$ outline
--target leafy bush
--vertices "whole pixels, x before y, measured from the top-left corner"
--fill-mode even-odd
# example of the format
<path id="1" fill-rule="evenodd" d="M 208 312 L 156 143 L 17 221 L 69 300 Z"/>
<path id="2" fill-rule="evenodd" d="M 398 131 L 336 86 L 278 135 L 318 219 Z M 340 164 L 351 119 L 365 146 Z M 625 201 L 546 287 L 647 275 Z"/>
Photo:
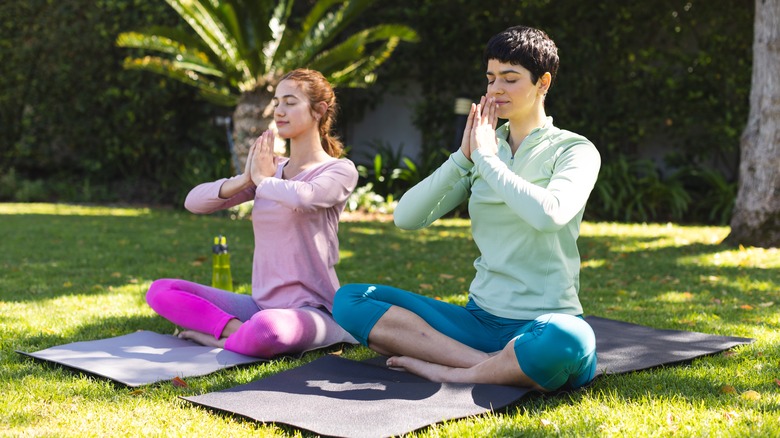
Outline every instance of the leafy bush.
<path id="1" fill-rule="evenodd" d="M 183 85 L 122 69 L 123 53 L 112 44 L 120 30 L 163 22 L 177 23 L 173 10 L 163 2 L 136 0 L 73 0 L 65 2 L 49 0 L 0 3 L 0 22 L 4 30 L 0 37 L 0 56 L 4 61 L 4 73 L 0 78 L 0 168 L 15 168 L 18 180 L 45 181 L 47 198 L 96 202 L 138 200 L 149 202 L 178 202 L 181 190 L 177 171 L 186 165 L 185 159 L 195 151 L 206 151 L 218 162 L 223 154 L 215 145 L 225 145 L 221 130 L 209 123 L 216 109 L 198 100 L 194 92 Z"/>
<path id="2" fill-rule="evenodd" d="M 368 183 L 355 189 L 348 199 L 345 209 L 347 211 L 353 212 L 357 211 L 371 213 L 375 213 L 392 214 L 398 202 L 391 199 L 387 199 L 383 196 L 374 192 L 372 183 Z"/>
<path id="3" fill-rule="evenodd" d="M 698 201 L 693 204 L 691 217 L 699 222 L 722 225 L 727 225 L 730 220 L 737 192 L 737 183 L 727 181 L 723 174 L 705 166 L 691 166 L 682 170 L 682 177 L 691 196 Z"/>
<path id="4" fill-rule="evenodd" d="M 707 220 L 710 215 L 700 215 L 708 206 L 680 175 L 671 181 L 674 186 L 668 192 L 660 175 L 681 168 L 674 157 L 666 156 L 653 172 L 640 163 L 642 150 L 653 150 L 661 142 L 671 151 L 684 151 L 686 162 L 706 163 L 728 180 L 737 172 L 739 136 L 747 120 L 752 50 L 753 2 L 748 0 L 676 1 L 605 3 L 568 1 L 551 3 L 547 0 L 495 0 L 488 9 L 483 3 L 466 0 L 421 0 L 415 3 L 397 2 L 374 20 L 402 21 L 419 31 L 421 43 L 400 48 L 394 61 L 382 67 L 380 76 L 385 82 L 416 80 L 423 92 L 414 119 L 422 131 L 424 150 L 455 149 L 456 117 L 448 110 L 459 96 L 475 101 L 486 91 L 482 58 L 485 43 L 492 35 L 512 25 L 524 24 L 542 28 L 556 41 L 561 59 L 561 68 L 546 102 L 548 114 L 553 116 L 557 126 L 585 135 L 600 149 L 606 167 L 594 193 L 594 213 L 607 220 L 626 220 L 626 216 L 656 221 L 677 217 L 690 221 Z M 618 186 L 610 176 L 629 163 L 634 170 L 619 177 L 624 185 Z M 658 199 L 671 195 L 675 201 L 665 206 Z M 720 216 L 727 207 L 721 207 L 714 217 Z M 444 26 L 440 23 L 459 23 L 455 26 Z M 679 191 L 689 191 L 687 200 Z M 606 198 L 611 191 L 618 199 Z M 629 200 L 633 200 L 631 211 L 627 210 Z"/>
<path id="5" fill-rule="evenodd" d="M 400 197 L 407 188 L 411 187 L 408 183 L 416 171 L 416 166 L 413 161 L 403 155 L 403 145 L 396 147 L 376 139 L 370 146 L 374 156 L 369 153 L 367 157 L 371 163 L 367 166 L 361 164 L 357 165 L 362 184 L 371 185 L 369 191 L 374 192 L 383 198 L 387 198 L 391 201 L 395 198 Z"/>
<path id="6" fill-rule="evenodd" d="M 733 203 L 740 134 L 747 119 L 754 5 L 750 0 L 710 0 L 604 3 L 538 0 L 496 0 L 489 5 L 468 0 L 417 0 L 386 2 L 355 24 L 356 29 L 384 22 L 404 23 L 417 30 L 421 43 L 400 45 L 390 61 L 379 68 L 377 85 L 367 90 L 339 90 L 343 122 L 354 123 L 362 110 L 381 99 L 382 92 L 414 79 L 423 91 L 414 118 L 423 135 L 421 159 L 383 155 L 378 172 L 367 167 L 362 183 L 371 182 L 379 195 L 398 197 L 405 188 L 431 173 L 456 146 L 452 143 L 459 128 L 450 109 L 456 97 L 477 100 L 485 89 L 482 53 L 487 38 L 511 25 L 528 24 L 546 30 L 558 44 L 562 67 L 547 100 L 547 110 L 558 126 L 586 135 L 601 151 L 604 165 L 587 213 L 605 220 L 637 220 L 665 221 L 677 216 L 685 221 L 725 223 Z M 222 129 L 210 121 L 220 110 L 200 100 L 189 87 L 153 76 L 121 69 L 126 52 L 113 46 L 118 32 L 157 24 L 171 26 L 181 21 L 165 3 L 136 0 L 30 0 L 0 3 L 0 56 L 4 68 L 0 83 L 0 169 L 14 169 L 15 191 L 0 187 L 2 199 L 39 198 L 94 202 L 138 201 L 180 204 L 184 194 L 195 182 L 222 175 L 229 156 Z M 672 152 L 652 171 L 641 160 L 641 151 L 652 150 L 662 143 Z M 691 162 L 707 172 L 685 171 Z M 306 11 L 312 2 L 298 2 L 296 7 Z"/>

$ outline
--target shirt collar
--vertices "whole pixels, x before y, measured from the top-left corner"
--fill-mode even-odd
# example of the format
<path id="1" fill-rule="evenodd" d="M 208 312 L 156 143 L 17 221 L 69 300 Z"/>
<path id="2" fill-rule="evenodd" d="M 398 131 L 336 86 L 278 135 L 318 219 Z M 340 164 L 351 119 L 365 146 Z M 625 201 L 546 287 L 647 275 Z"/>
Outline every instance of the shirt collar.
<path id="1" fill-rule="evenodd" d="M 540 138 L 553 127 L 553 119 L 551 116 L 547 116 L 543 126 L 535 128 L 531 131 L 523 142 L 527 144 L 527 147 L 531 147 L 537 144 Z M 496 129 L 496 136 L 499 141 L 499 147 L 503 146 L 509 148 L 508 139 L 509 133 L 509 122 L 508 122 Z"/>

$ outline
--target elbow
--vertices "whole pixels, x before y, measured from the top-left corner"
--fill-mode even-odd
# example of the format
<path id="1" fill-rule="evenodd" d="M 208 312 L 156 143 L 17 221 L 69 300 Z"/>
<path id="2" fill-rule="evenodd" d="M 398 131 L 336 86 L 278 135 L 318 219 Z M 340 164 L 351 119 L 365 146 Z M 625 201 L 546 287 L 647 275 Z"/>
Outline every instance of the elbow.
<path id="1" fill-rule="evenodd" d="M 218 209 L 203 200 L 200 194 L 193 190 L 187 196 L 184 202 L 185 209 L 192 213 L 197 214 L 208 214 L 212 213 Z"/>
<path id="2" fill-rule="evenodd" d="M 533 225 L 538 231 L 548 233 L 554 233 L 559 231 L 568 225 L 572 218 L 564 214 L 557 208 L 552 211 L 546 211 L 542 212 L 534 223 Z"/>
<path id="3" fill-rule="evenodd" d="M 420 220 L 419 216 L 414 214 L 411 204 L 405 203 L 406 193 L 398 202 L 393 213 L 393 220 L 396 227 L 405 230 L 417 230 L 422 228 L 425 226 L 424 219 Z"/>
<path id="4" fill-rule="evenodd" d="M 416 230 L 420 229 L 424 227 L 424 222 L 419 221 L 414 216 L 407 214 L 405 210 L 396 208 L 393 214 L 393 220 L 395 225 L 399 228 L 405 230 Z"/>
<path id="5" fill-rule="evenodd" d="M 537 231 L 545 233 L 554 233 L 559 231 L 565 227 L 571 220 L 571 218 L 565 218 L 557 212 L 544 211 L 535 218 L 535 220 L 529 222 Z"/>
<path id="6" fill-rule="evenodd" d="M 198 214 L 202 214 L 204 213 L 198 204 L 193 198 L 192 193 L 189 193 L 184 202 L 184 206 L 186 210 L 190 211 L 192 213 Z"/>
<path id="7" fill-rule="evenodd" d="M 571 221 L 572 217 L 566 217 L 559 201 L 554 198 L 550 198 L 543 203 L 543 207 L 534 221 L 533 220 L 532 226 L 540 232 L 551 233 L 558 232 L 563 228 Z"/>
<path id="8" fill-rule="evenodd" d="M 396 211 L 393 216 L 393 219 L 395 226 L 401 229 L 406 230 L 413 230 L 418 228 L 414 226 L 404 218 L 400 216 L 399 216 Z"/>

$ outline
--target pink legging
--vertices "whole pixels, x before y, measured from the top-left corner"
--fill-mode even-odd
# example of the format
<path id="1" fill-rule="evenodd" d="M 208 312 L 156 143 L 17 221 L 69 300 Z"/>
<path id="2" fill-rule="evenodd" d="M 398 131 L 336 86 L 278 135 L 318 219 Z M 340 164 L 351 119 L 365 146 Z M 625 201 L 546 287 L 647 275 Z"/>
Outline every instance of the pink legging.
<path id="1" fill-rule="evenodd" d="M 243 323 L 238 330 L 225 339 L 225 349 L 255 357 L 269 358 L 279 354 L 302 352 L 342 342 L 356 343 L 354 339 L 335 322 L 330 314 L 318 308 L 310 307 L 291 309 L 261 309 L 249 295 L 238 294 L 183 280 L 171 279 L 161 279 L 153 282 L 146 295 L 146 299 L 151 308 L 166 319 L 184 328 L 210 334 L 219 339 L 224 328 L 231 319 L 236 318 Z"/>

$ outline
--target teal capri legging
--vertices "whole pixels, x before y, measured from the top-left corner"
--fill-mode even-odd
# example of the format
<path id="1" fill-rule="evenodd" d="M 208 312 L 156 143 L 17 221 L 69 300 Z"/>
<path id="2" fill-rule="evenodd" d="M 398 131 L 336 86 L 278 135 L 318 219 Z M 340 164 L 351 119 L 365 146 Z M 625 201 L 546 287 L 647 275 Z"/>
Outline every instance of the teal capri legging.
<path id="1" fill-rule="evenodd" d="M 512 340 L 518 362 L 523 372 L 536 383 L 549 391 L 578 388 L 588 384 L 595 376 L 597 362 L 595 336 L 593 330 L 581 316 L 553 313 L 541 315 L 533 320 L 519 320 L 497 317 L 483 310 L 471 300 L 463 307 L 388 286 L 371 284 L 349 284 L 340 288 L 335 295 L 333 313 L 335 320 L 362 344 L 367 346 L 369 334 L 380 317 L 393 305 L 404 308 L 418 315 L 436 330 L 468 346 L 486 352 L 500 351 Z"/>

